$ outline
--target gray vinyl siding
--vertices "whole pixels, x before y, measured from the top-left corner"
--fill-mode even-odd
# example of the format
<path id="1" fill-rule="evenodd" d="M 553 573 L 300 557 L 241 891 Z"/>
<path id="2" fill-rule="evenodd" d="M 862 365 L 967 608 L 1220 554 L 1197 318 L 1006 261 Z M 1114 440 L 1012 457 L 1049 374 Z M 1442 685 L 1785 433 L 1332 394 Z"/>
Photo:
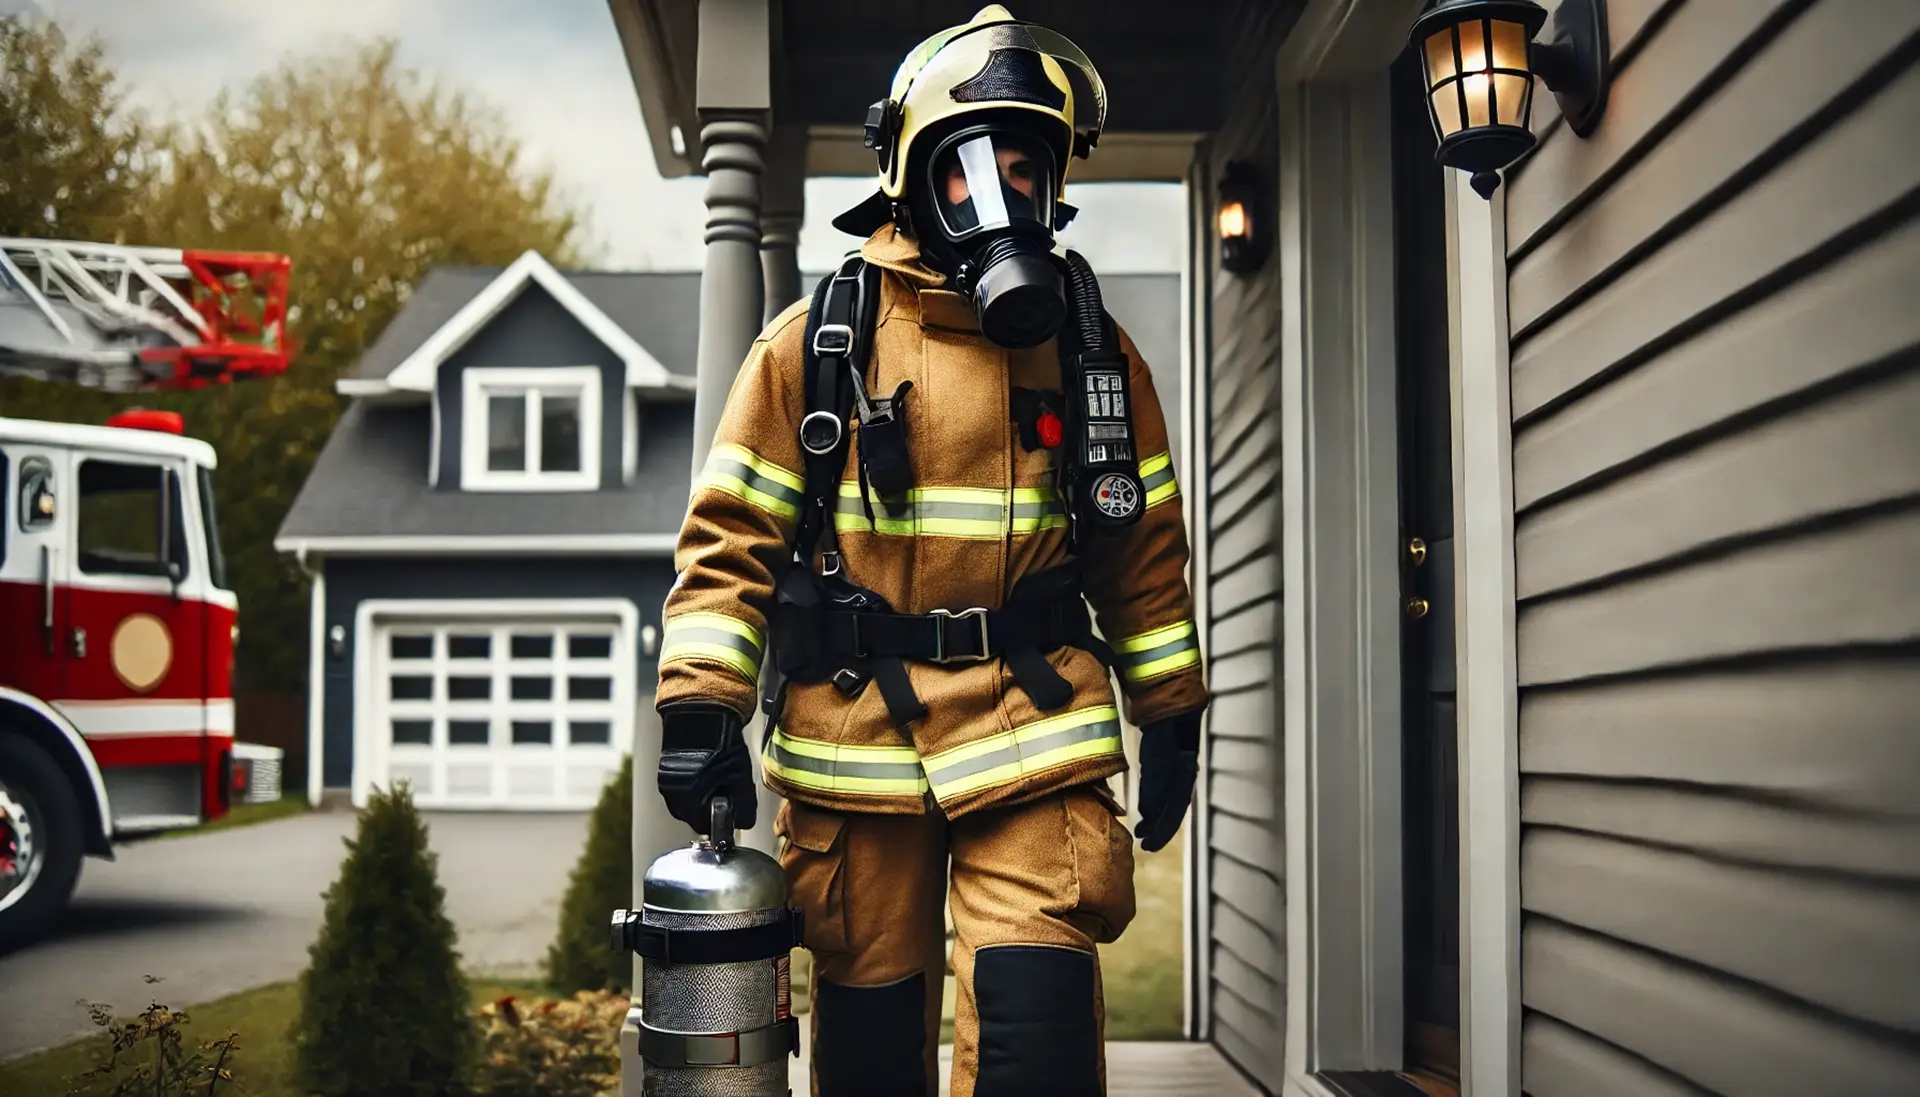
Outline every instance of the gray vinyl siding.
<path id="1" fill-rule="evenodd" d="M 439 414 L 439 491 L 460 490 L 464 399 L 463 372 L 469 368 L 538 368 L 592 365 L 602 369 L 600 448 L 601 488 L 611 490 L 622 486 L 622 434 L 624 427 L 623 403 L 631 398 L 625 386 L 625 368 L 622 360 L 538 284 L 530 284 L 464 346 L 439 365 L 435 385 Z"/>
<path id="2" fill-rule="evenodd" d="M 322 636 L 338 625 L 345 631 L 346 645 L 339 656 L 324 656 L 323 783 L 326 788 L 350 788 L 353 774 L 355 619 L 361 603 L 371 599 L 553 599 L 626 598 L 639 610 L 636 628 L 660 627 L 661 609 L 673 578 L 671 562 L 664 559 L 521 559 L 390 559 L 342 557 L 325 561 L 325 600 Z M 636 642 L 639 694 L 651 693 L 657 676 L 656 660 Z"/>
<path id="3" fill-rule="evenodd" d="M 1270 252 L 1260 271 L 1240 276 L 1219 269 L 1213 219 L 1217 182 L 1229 161 L 1251 161 L 1271 188 L 1276 175 L 1277 133 L 1271 59 L 1293 11 L 1285 5 L 1238 4 L 1234 37 L 1245 52 L 1232 60 L 1227 80 L 1239 87 L 1222 130 L 1207 143 L 1194 177 L 1197 343 L 1204 353 L 1204 436 L 1195 453 L 1206 467 L 1207 491 L 1197 520 L 1204 523 L 1208 674 L 1212 693 L 1205 783 L 1204 916 L 1209 985 L 1198 989 L 1209 998 L 1212 1041 L 1255 1082 L 1277 1094 L 1283 1081 L 1285 974 L 1280 675 L 1280 368 L 1279 258 Z M 1269 193 L 1268 217 L 1278 200 Z"/>
<path id="4" fill-rule="evenodd" d="M 1920 1089 L 1920 285 L 1920 2 L 1614 1 L 1609 8 L 1619 73 L 1606 118 L 1588 141 L 1570 137 L 1544 102 L 1541 145 L 1506 186 L 1512 369 L 1520 758 L 1524 1086 L 1532 1097 L 1901 1097 Z"/>

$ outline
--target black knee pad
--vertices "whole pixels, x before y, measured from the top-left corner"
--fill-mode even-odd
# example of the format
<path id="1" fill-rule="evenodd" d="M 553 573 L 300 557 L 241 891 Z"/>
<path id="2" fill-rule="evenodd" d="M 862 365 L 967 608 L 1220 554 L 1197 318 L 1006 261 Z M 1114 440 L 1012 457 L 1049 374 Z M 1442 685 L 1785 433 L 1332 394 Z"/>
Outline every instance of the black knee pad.
<path id="1" fill-rule="evenodd" d="M 979 1023 L 977 1091 L 983 1097 L 1100 1097 L 1099 1066 L 1101 1050 L 1095 1000 L 1095 957 L 1087 953 L 1055 947 L 1014 945 L 983 948 L 975 953 L 973 983 Z"/>
<path id="2" fill-rule="evenodd" d="M 813 1047 L 813 1062 L 821 1097 L 908 1097 L 931 1093 L 925 1067 L 926 974 L 922 972 L 880 987 L 851 987 L 820 980 L 816 989 Z"/>

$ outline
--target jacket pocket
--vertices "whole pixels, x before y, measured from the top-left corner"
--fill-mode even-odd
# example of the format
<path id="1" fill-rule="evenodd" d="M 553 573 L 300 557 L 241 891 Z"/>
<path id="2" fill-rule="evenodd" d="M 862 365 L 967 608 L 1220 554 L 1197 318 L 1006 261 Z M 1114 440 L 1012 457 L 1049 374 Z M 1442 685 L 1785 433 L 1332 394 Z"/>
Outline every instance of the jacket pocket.
<path id="1" fill-rule="evenodd" d="M 1135 918 L 1136 902 L 1133 875 L 1133 839 L 1126 826 L 1120 805 L 1100 782 L 1069 789 L 1064 795 L 1076 888 L 1075 911 L 1077 919 L 1098 944 L 1115 941 Z"/>
<path id="2" fill-rule="evenodd" d="M 780 840 L 780 861 L 789 885 L 790 903 L 802 913 L 804 945 L 814 953 L 842 953 L 848 951 L 845 906 L 845 844 L 842 839 L 845 820 L 838 814 L 785 800 L 775 818 L 775 831 Z"/>

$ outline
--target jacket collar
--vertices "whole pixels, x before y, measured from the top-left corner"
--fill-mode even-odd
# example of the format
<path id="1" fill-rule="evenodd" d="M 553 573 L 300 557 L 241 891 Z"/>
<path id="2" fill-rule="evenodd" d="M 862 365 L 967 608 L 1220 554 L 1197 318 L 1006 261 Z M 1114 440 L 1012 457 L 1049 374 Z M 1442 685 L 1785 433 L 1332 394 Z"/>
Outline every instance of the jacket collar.
<path id="1" fill-rule="evenodd" d="M 946 277 L 928 268 L 922 260 L 918 242 L 896 224 L 890 223 L 873 233 L 860 249 L 862 257 L 872 264 L 898 275 L 915 297 L 921 323 L 925 326 L 972 333 L 978 331 L 978 321 L 970 304 L 961 294 L 945 288 Z"/>

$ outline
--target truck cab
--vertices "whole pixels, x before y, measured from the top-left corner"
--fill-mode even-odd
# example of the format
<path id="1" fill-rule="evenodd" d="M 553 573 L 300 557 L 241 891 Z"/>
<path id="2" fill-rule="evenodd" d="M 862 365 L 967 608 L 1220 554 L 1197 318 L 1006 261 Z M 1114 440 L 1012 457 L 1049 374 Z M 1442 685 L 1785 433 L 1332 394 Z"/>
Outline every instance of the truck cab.
<path id="1" fill-rule="evenodd" d="M 232 666 L 237 632 L 237 598 L 227 584 L 212 495 L 216 455 L 206 443 L 186 437 L 178 414 L 134 410 L 97 427 L 0 418 L 0 799 L 0 949 L 38 934 L 68 901 L 83 853 L 109 857 L 115 842 L 212 821 L 228 812 L 233 786 Z"/>

